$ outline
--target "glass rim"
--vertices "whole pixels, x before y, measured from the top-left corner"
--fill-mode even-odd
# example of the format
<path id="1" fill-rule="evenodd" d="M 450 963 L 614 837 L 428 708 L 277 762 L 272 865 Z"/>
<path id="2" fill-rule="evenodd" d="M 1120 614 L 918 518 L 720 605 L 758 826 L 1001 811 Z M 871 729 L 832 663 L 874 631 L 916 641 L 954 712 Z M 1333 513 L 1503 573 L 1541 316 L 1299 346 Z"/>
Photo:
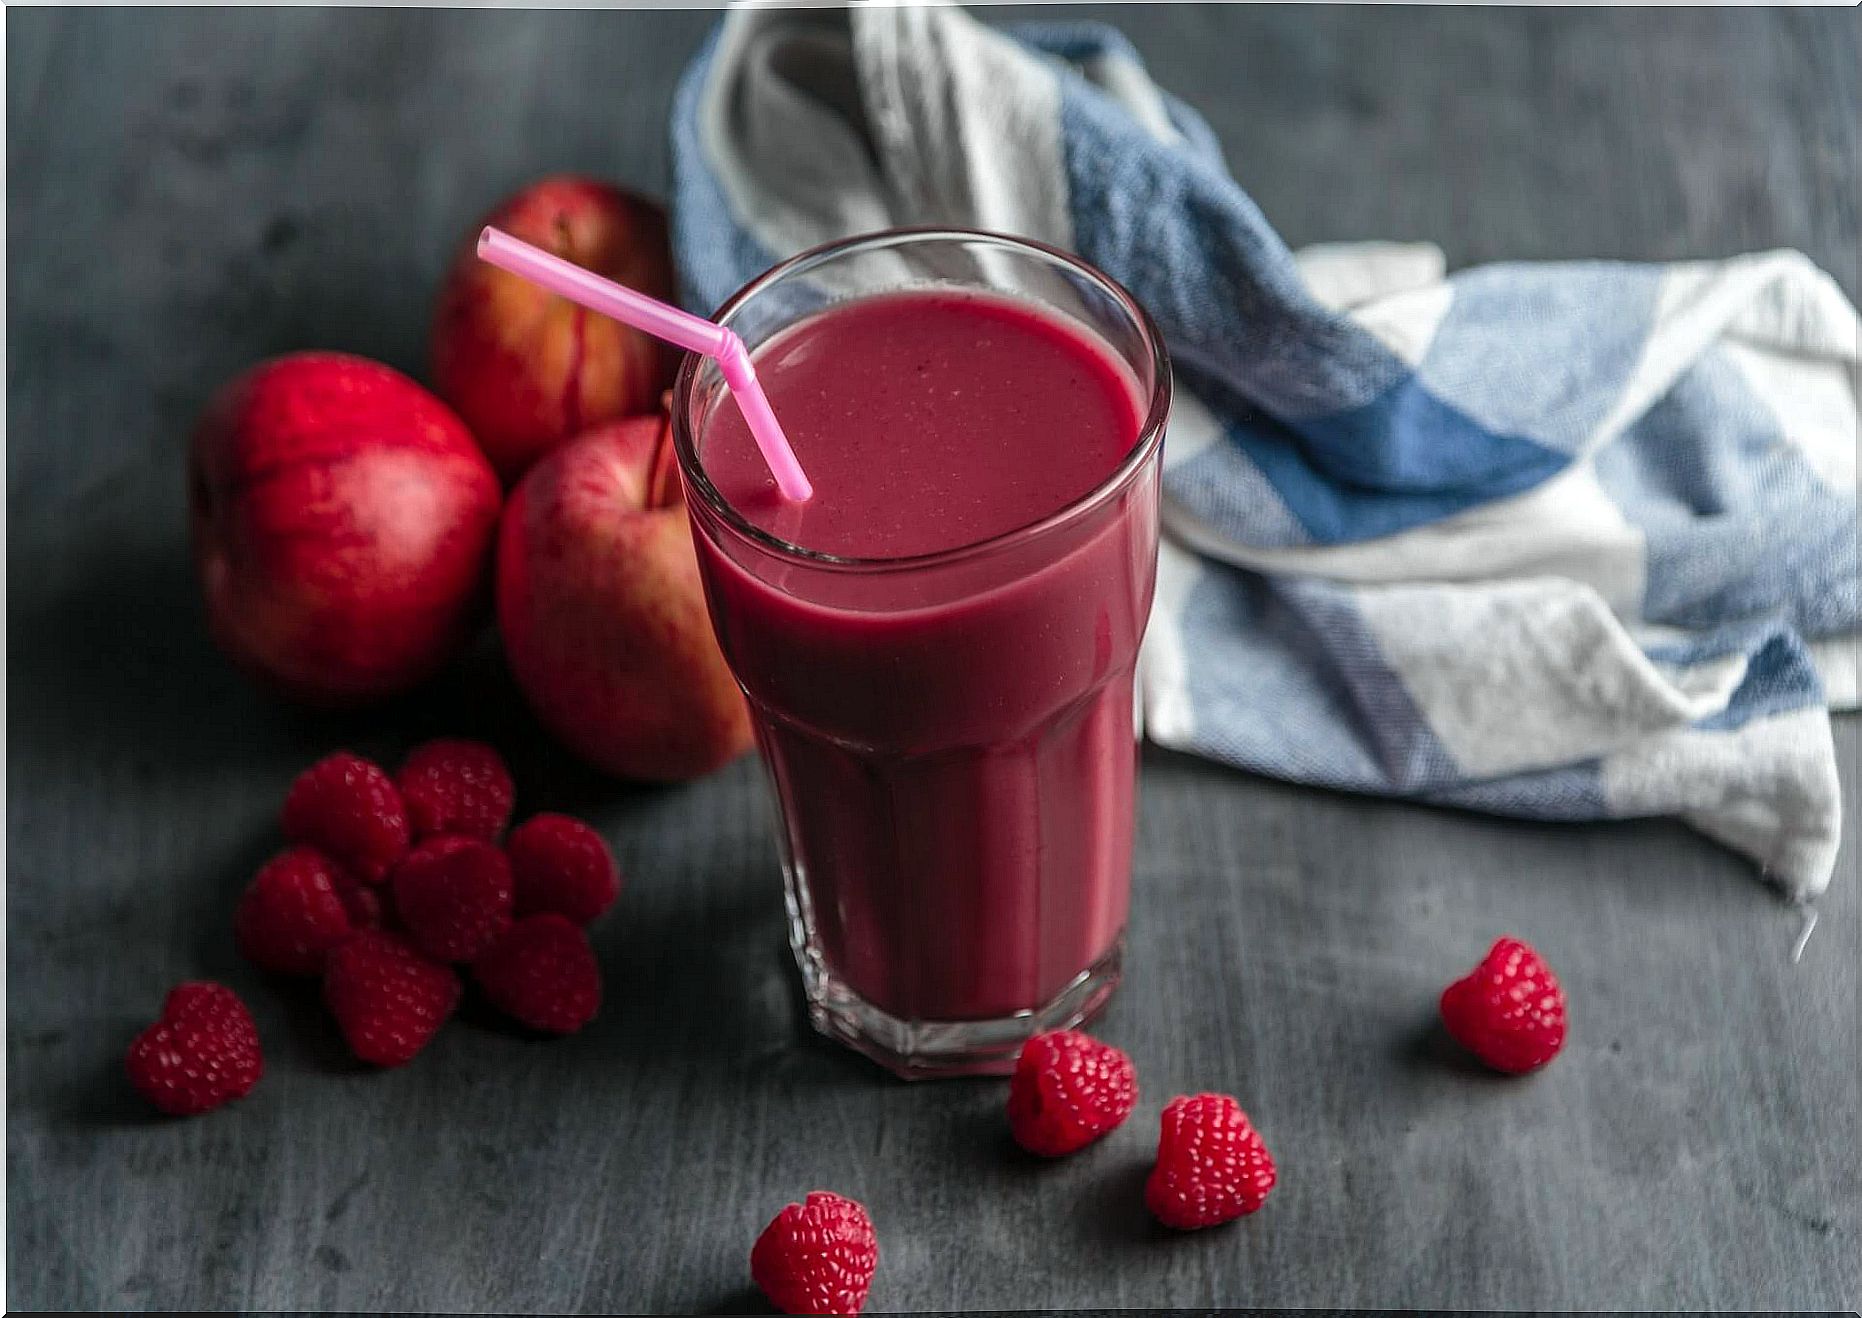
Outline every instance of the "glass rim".
<path id="1" fill-rule="evenodd" d="M 853 252 L 937 241 L 981 242 L 1033 254 L 1075 270 L 1106 293 L 1134 324 L 1150 357 L 1152 372 L 1148 403 L 1137 437 L 1116 468 L 1092 488 L 1051 513 L 1011 529 L 955 547 L 906 556 L 857 557 L 832 554 L 797 545 L 754 525 L 724 499 L 701 467 L 690 422 L 691 404 L 698 377 L 710 360 L 688 351 L 679 367 L 672 390 L 671 425 L 674 447 L 688 491 L 696 491 L 707 511 L 738 536 L 779 557 L 819 568 L 882 571 L 940 566 L 1049 534 L 1082 518 L 1109 501 L 1141 472 L 1161 444 L 1172 394 L 1170 363 L 1161 335 L 1146 309 L 1116 280 L 1078 256 L 1040 241 L 981 229 L 925 225 L 872 231 L 825 242 L 781 261 L 747 282 L 720 305 L 710 318 L 728 327 L 733 317 L 760 294 L 781 281 Z"/>

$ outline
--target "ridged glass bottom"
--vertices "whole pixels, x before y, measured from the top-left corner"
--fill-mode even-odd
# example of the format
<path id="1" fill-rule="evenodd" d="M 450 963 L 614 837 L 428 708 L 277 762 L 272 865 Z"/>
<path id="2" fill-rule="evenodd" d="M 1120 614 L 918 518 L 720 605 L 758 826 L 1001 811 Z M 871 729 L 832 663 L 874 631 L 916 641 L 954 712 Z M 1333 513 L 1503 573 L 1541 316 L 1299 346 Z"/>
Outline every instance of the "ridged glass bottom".
<path id="1" fill-rule="evenodd" d="M 1119 982 L 1122 934 L 1128 909 L 1136 757 L 1130 673 L 1125 670 L 1016 738 L 916 755 L 856 749 L 770 716 L 756 725 L 777 812 L 790 938 L 815 1028 L 906 1078 L 1008 1072 L 1028 1036 L 1078 1024 L 1096 1012 Z"/>
<path id="2" fill-rule="evenodd" d="M 988 1020 L 934 1021 L 900 1019 L 871 1004 L 834 975 L 808 937 L 806 917 L 792 900 L 789 907 L 790 942 L 802 977 L 811 1023 L 819 1033 L 859 1052 L 903 1079 L 912 1080 L 978 1075 L 998 1075 L 1011 1073 L 1024 1042 L 1035 1033 L 1079 1026 L 1096 1016 L 1121 981 L 1123 937 L 1116 939 L 1109 950 L 1042 1007 Z"/>

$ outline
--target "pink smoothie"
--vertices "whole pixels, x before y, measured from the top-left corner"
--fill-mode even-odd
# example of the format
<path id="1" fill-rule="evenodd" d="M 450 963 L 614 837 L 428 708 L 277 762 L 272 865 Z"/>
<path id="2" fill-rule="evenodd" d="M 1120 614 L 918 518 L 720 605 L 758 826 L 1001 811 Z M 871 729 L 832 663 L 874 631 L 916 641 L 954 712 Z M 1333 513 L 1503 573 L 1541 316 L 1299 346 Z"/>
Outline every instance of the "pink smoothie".
<path id="1" fill-rule="evenodd" d="M 843 302 L 785 329 L 756 353 L 757 372 L 817 493 L 803 506 L 781 500 L 734 405 L 715 407 L 698 436 L 699 463 L 721 498 L 754 525 L 795 546 L 844 558 L 898 560 L 976 547 L 929 561 L 846 566 L 811 562 L 702 525 L 697 540 L 720 644 L 749 697 L 784 815 L 788 860 L 826 972 L 879 1009 L 903 1020 L 987 1020 L 1041 1007 L 1114 950 L 1127 916 L 1134 802 L 1133 670 L 1153 586 L 1156 527 L 1155 471 L 1037 533 L 1014 536 L 1101 487 L 1131 454 L 1142 424 L 1140 388 L 1128 369 L 1086 328 L 1005 296 L 957 291 L 910 291 Z"/>

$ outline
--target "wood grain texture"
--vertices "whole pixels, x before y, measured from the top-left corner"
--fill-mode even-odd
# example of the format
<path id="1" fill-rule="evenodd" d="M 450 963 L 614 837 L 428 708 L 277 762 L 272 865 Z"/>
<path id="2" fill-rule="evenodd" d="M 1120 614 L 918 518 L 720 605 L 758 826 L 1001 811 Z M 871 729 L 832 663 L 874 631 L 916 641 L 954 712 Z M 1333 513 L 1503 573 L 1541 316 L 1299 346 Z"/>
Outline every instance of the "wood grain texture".
<path id="1" fill-rule="evenodd" d="M 266 353 L 343 346 L 419 372 L 429 304 L 449 246 L 497 195 L 548 169 L 579 168 L 662 192 L 671 83 L 712 19 L 702 13 L 14 9 L 8 16 L 8 1307 L 681 1311 L 748 1307 L 747 1246 L 779 1204 L 821 1185 L 865 1199 L 884 1242 L 875 1309 L 1196 1305 L 1853 1307 L 1858 1301 L 1857 881 L 1853 823 L 1817 935 L 1793 967 L 1794 917 L 1735 859 L 1674 824 L 1543 827 L 1297 789 L 1160 753 L 1147 756 L 1128 980 L 1103 1029 L 1136 1056 L 1145 1092 L 1132 1125 L 1088 1156 L 1037 1166 L 1008 1147 L 995 1082 L 904 1087 L 800 1028 L 761 784 L 749 763 L 682 791 L 618 788 L 572 767 L 536 735 L 489 647 L 387 721 L 293 713 L 247 687 L 208 646 L 185 555 L 183 435 L 216 383 Z M 1210 115 L 1236 171 L 1287 239 L 1434 238 L 1458 263 L 1510 257 L 1678 258 L 1797 246 L 1858 295 L 1858 26 L 1853 12 L 1382 10 L 1150 6 L 1112 11 L 1168 84 Z M 279 996 L 231 952 L 231 897 L 276 842 L 274 812 L 293 771 L 338 743 L 387 757 L 438 730 L 488 734 L 511 751 L 526 808 L 585 810 L 617 847 L 631 883 L 599 936 L 610 1006 L 583 1036 L 544 1045 L 468 1020 L 401 1072 L 354 1070 L 311 995 Z M 248 992 L 269 1050 L 269 1076 L 251 1099 L 203 1121 L 153 1121 L 120 1082 L 120 1050 L 172 981 L 205 974 Z M 1268 1209 L 1239 1227 L 1174 1239 L 1149 1225 L 1138 1196 L 1162 1100 L 1194 1087 L 1237 1092 L 1279 1156 L 1283 1181 Z M 1576 1020 L 1568 1056 L 1534 1080 L 1507 1084 L 1467 1070 L 1432 1028 L 1434 994 L 1504 930 L 1534 938 L 1568 983 Z M 1854 806 L 1856 726 L 1837 730 Z"/>

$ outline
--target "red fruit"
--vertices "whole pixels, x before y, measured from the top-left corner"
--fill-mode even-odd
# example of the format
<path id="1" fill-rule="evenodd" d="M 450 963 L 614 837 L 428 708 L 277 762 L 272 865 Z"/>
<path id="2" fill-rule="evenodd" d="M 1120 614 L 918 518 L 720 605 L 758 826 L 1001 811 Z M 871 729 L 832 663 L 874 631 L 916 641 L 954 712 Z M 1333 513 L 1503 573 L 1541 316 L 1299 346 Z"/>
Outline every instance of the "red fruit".
<path id="1" fill-rule="evenodd" d="M 1558 979 L 1533 948 L 1517 938 L 1500 938 L 1470 974 L 1447 987 L 1440 998 L 1440 1011 L 1449 1034 L 1493 1069 L 1508 1073 L 1526 1073 L 1546 1064 L 1562 1049 L 1567 1033 L 1566 1001 Z"/>
<path id="2" fill-rule="evenodd" d="M 200 1114 L 247 1095 L 263 1074 L 263 1061 L 256 1027 L 246 1006 L 229 988 L 210 982 L 191 982 L 179 985 L 166 996 L 160 1020 L 137 1036 L 127 1052 L 126 1067 L 132 1086 L 159 1110 L 177 1116 Z"/>
<path id="3" fill-rule="evenodd" d="M 363 1061 L 385 1067 L 403 1064 L 419 1053 L 451 1015 L 461 994 L 460 983 L 452 968 L 423 956 L 400 936 L 380 930 L 364 930 L 331 952 L 323 983 L 324 997 L 353 1053 Z"/>
<path id="4" fill-rule="evenodd" d="M 532 1029 L 555 1034 L 573 1034 L 593 1019 L 599 1009 L 602 993 L 599 966 L 583 930 L 559 914 L 539 914 L 518 921 L 471 967 L 475 978 L 493 1007 Z"/>
<path id="5" fill-rule="evenodd" d="M 299 845 L 275 856 L 261 869 L 240 900 L 234 915 L 234 937 L 241 953 L 262 969 L 285 975 L 316 975 L 322 972 L 328 952 L 350 936 L 353 925 L 340 892 L 340 871 L 326 856 L 312 848 Z"/>
<path id="6" fill-rule="evenodd" d="M 411 380 L 381 364 L 339 353 L 302 353 L 266 361 L 232 381 L 213 401 L 191 437 L 190 514 L 194 554 L 214 638 L 233 659 L 296 698 L 325 705 L 357 704 L 403 691 L 430 675 L 458 648 L 477 619 L 500 498 L 498 480 L 457 415 Z"/>
<path id="7" fill-rule="evenodd" d="M 1115 1129 L 1129 1116 L 1137 1097 L 1136 1075 L 1129 1057 L 1121 1050 L 1078 1031 L 1054 1031 L 1033 1036 L 1024 1045 L 1012 1077 L 1007 1110 L 1012 1135 L 1025 1150 L 1041 1156 L 1054 1157 L 1075 1152 Z"/>
<path id="8" fill-rule="evenodd" d="M 443 284 L 432 334 L 432 375 L 437 391 L 457 408 L 508 486 L 534 461 L 586 427 L 652 409 L 677 365 L 677 353 L 651 336 L 594 313 L 478 259 L 475 248 L 482 225 L 474 226 L 460 247 Z M 540 180 L 503 202 L 483 220 L 561 257 L 662 300 L 673 297 L 673 273 L 665 214 L 653 204 L 591 179 L 560 175 Z"/>
<path id="9" fill-rule="evenodd" d="M 384 769 L 348 751 L 338 751 L 317 762 L 300 774 L 290 787 L 282 813 L 282 827 L 288 839 L 319 848 L 366 882 L 379 883 L 409 845 L 410 826 L 400 797 Z"/>
<path id="10" fill-rule="evenodd" d="M 877 1238 L 868 1213 L 860 1203 L 830 1192 L 812 1191 L 804 1204 L 789 1203 L 767 1226 L 756 1241 L 751 1254 L 752 1278 L 776 1309 L 789 1314 L 858 1315 L 866 1300 L 878 1261 Z"/>
<path id="11" fill-rule="evenodd" d="M 1259 1210 L 1276 1181 L 1276 1167 L 1261 1139 L 1234 1098 L 1216 1093 L 1172 1098 L 1162 1114 L 1157 1160 L 1145 1189 L 1146 1204 L 1155 1217 L 1166 1226 L 1186 1230 L 1213 1226 Z"/>
<path id="12" fill-rule="evenodd" d="M 620 881 L 617 866 L 601 835 L 585 823 L 565 815 L 548 813 L 535 815 L 513 831 L 505 844 L 512 871 L 516 913 L 520 916 L 549 912 L 559 913 L 579 925 L 588 925 L 604 911 L 618 896 Z"/>
<path id="13" fill-rule="evenodd" d="M 396 781 L 417 838 L 443 833 L 465 835 L 495 842 L 508 824 L 514 804 L 514 784 L 504 761 L 493 748 L 482 743 L 460 739 L 434 739 L 415 748 L 404 761 Z"/>
<path id="14" fill-rule="evenodd" d="M 513 888 L 510 867 L 502 851 L 481 839 L 442 834 L 422 841 L 392 870 L 390 881 L 396 909 L 414 944 L 423 952 L 442 961 L 467 962 L 488 948 L 509 928 L 512 918 Z"/>
<path id="15" fill-rule="evenodd" d="M 540 461 L 512 494 L 500 532 L 496 581 L 498 625 L 512 673 L 541 722 L 570 750 L 606 772 L 630 778 L 678 782 L 710 772 L 749 749 L 752 734 L 745 701 L 718 648 L 705 601 L 664 417 L 633 419 L 588 432 Z"/>

